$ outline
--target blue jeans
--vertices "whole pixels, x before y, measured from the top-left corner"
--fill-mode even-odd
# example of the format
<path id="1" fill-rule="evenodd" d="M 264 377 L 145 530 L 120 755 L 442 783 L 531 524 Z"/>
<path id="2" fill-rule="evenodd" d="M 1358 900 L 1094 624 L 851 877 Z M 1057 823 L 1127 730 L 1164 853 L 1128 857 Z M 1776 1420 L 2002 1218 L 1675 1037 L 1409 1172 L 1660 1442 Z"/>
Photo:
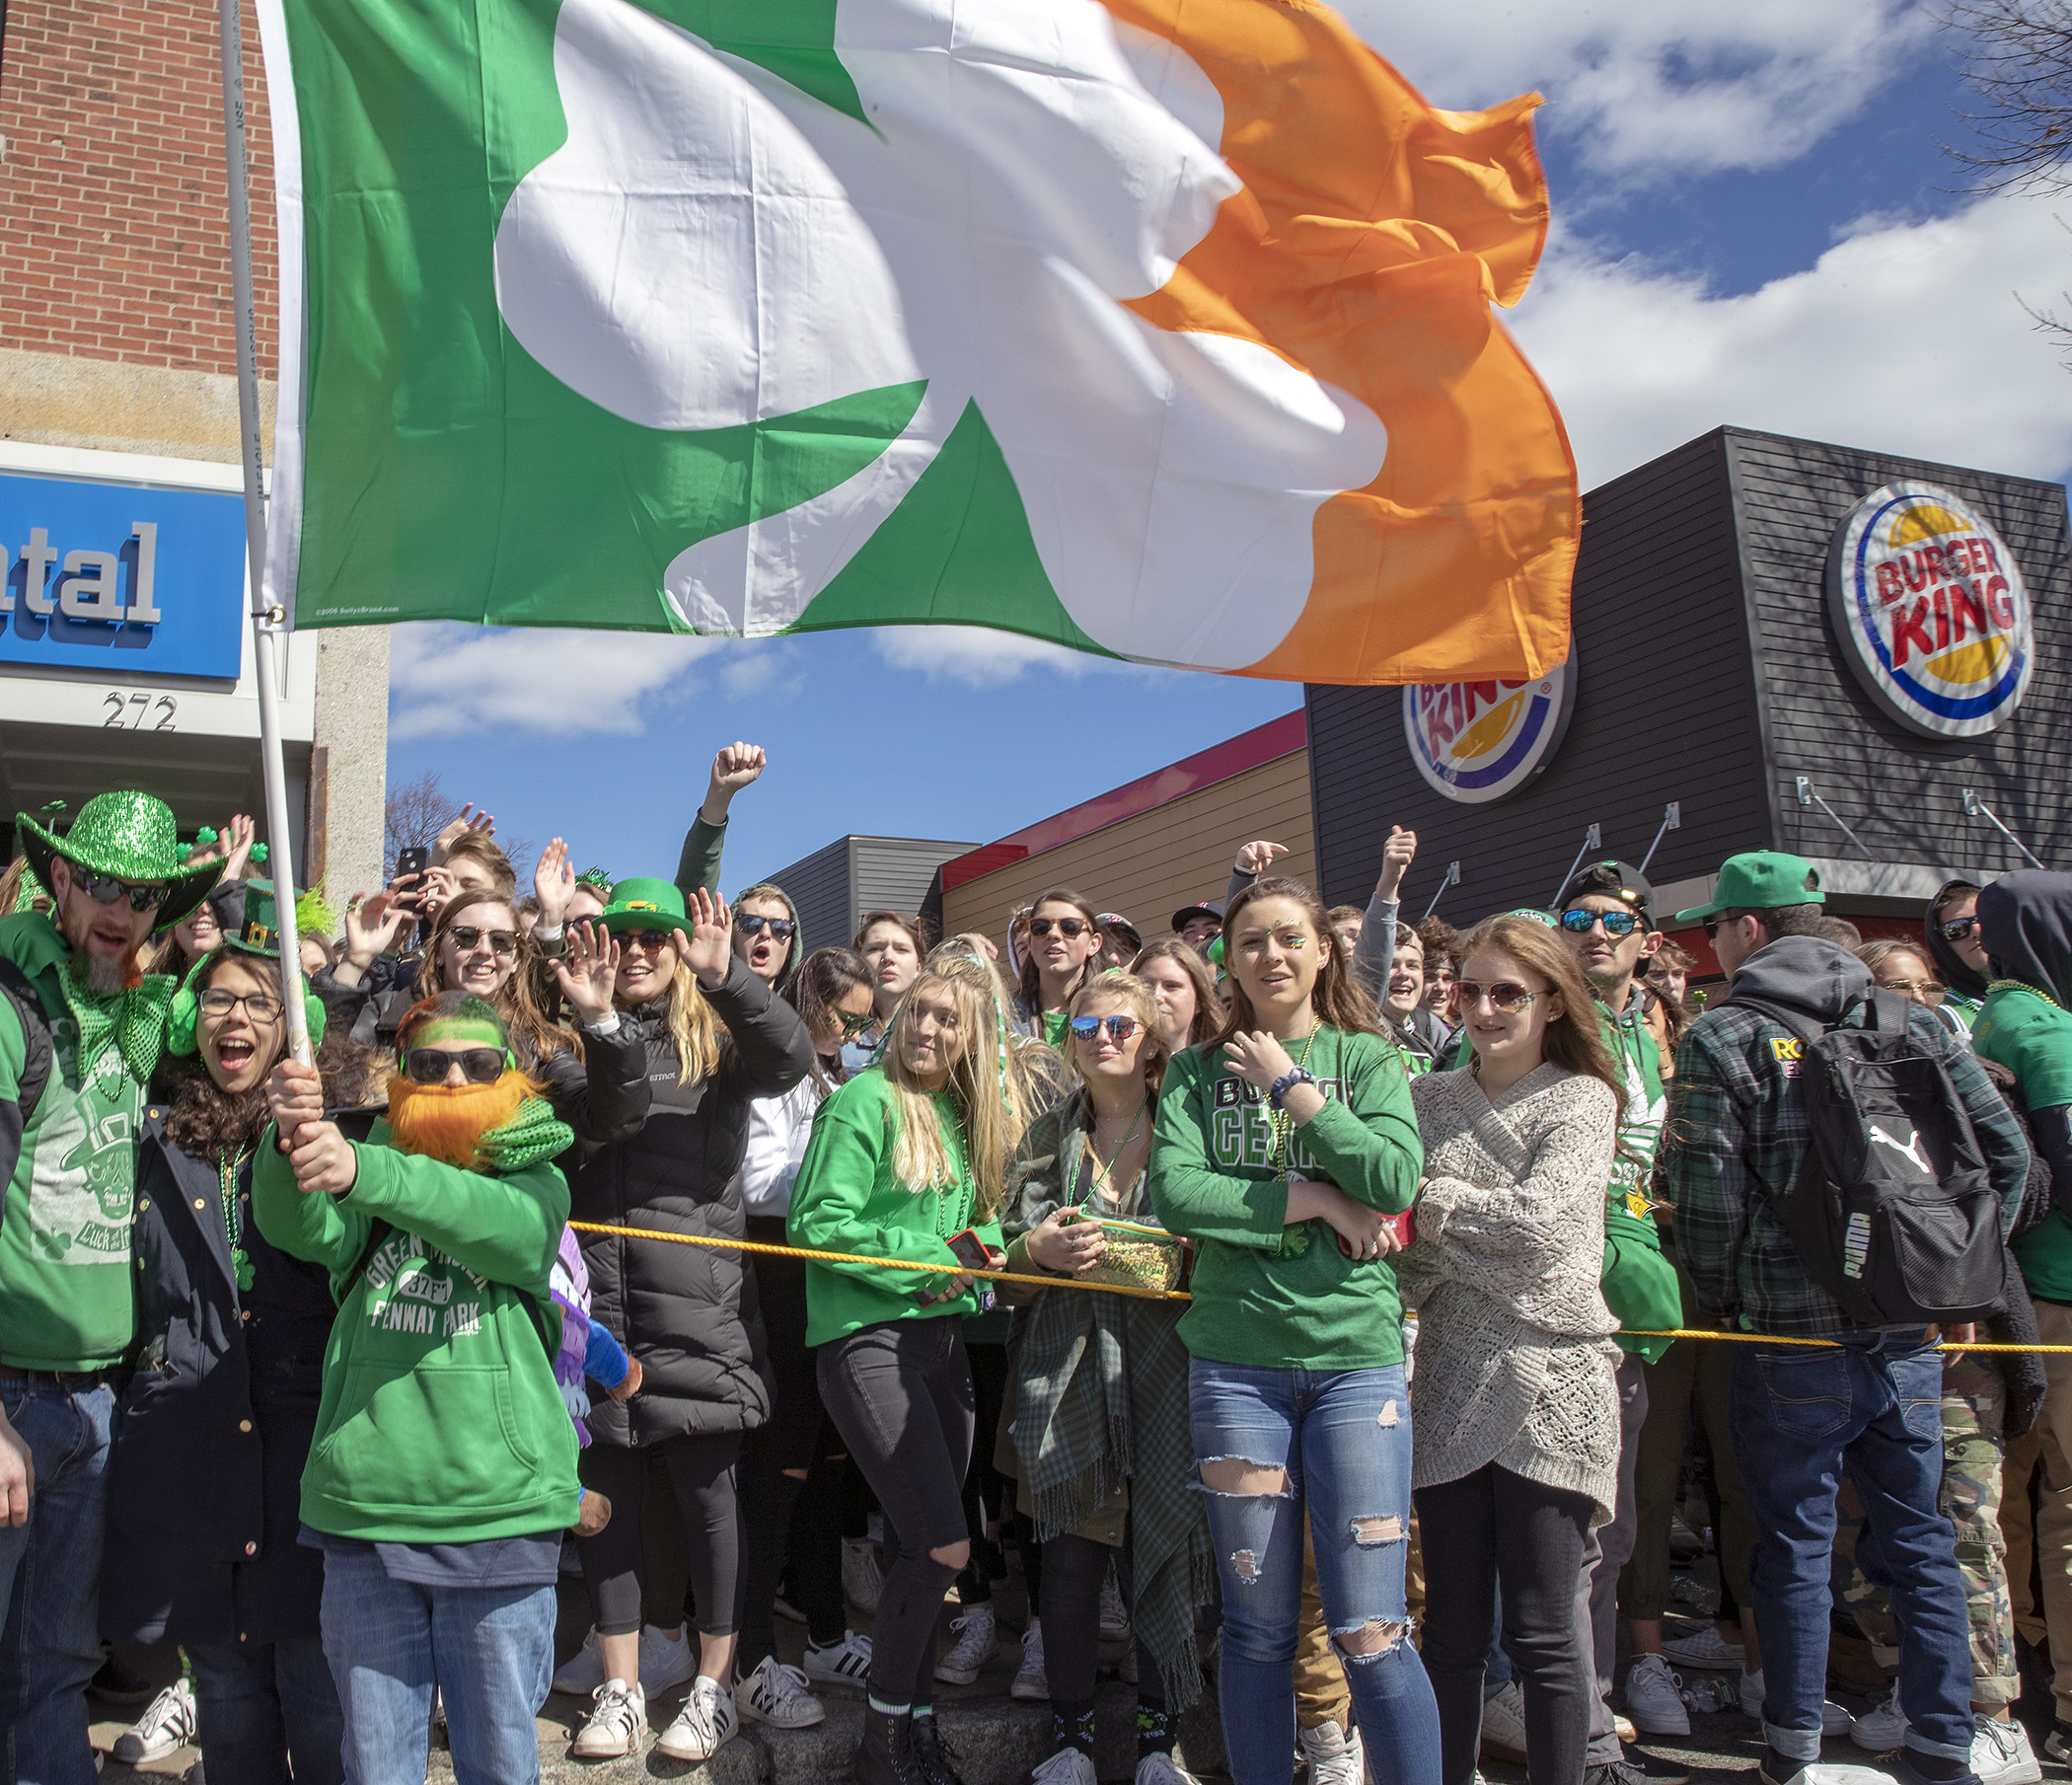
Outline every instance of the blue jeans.
<path id="1" fill-rule="evenodd" d="M 1197 1358 L 1190 1365 L 1190 1423 L 1198 1465 L 1228 1458 L 1286 1472 L 1286 1488 L 1268 1496 L 1203 1490 L 1224 1605 L 1219 1686 L 1224 1740 L 1234 1785 L 1287 1785 L 1296 1737 L 1292 1675 L 1298 1635 L 1303 1568 L 1302 1521 L 1306 1507 L 1326 1625 L 1340 1639 L 1378 1621 L 1393 1627 L 1396 1638 L 1376 1654 L 1355 1655 L 1336 1642 L 1350 1687 L 1355 1718 L 1375 1775 L 1398 1785 L 1440 1785 L 1440 1737 L 1437 1701 L 1408 1632 L 1405 1587 L 1412 1454 L 1411 1426 L 1404 1371 L 1398 1366 L 1335 1372 L 1239 1367 Z"/>
<path id="2" fill-rule="evenodd" d="M 536 1713 L 548 1696 L 553 1669 L 555 1593 L 554 1586 L 502 1589 L 432 1588 L 391 1581 L 373 1553 L 331 1551 L 327 1553 L 322 1622 L 324 1645 L 342 1708 L 344 1772 L 351 1785 L 424 1785 L 435 1684 L 442 1696 L 458 1785 L 537 1785 L 540 1773 Z"/>
<path id="3" fill-rule="evenodd" d="M 343 1785 L 343 1717 L 321 1638 L 307 1635 L 268 1645 L 187 1645 L 199 1717 L 199 1741 L 210 1785 L 287 1785 L 292 1756 L 294 1785 Z"/>
<path id="4" fill-rule="evenodd" d="M 88 1733 L 87 1685 L 102 1664 L 98 1624 L 107 1464 L 114 1394 L 108 1385 L 70 1390 L 43 1376 L 32 1381 L 8 1380 L 0 1390 L 0 1408 L 33 1454 L 34 1482 L 28 1524 L 17 1528 L 0 1523 L 0 1602 L 7 1606 L 0 1646 L 0 1780 L 7 1785 L 92 1785 L 98 1774 Z"/>
<path id="5" fill-rule="evenodd" d="M 1737 1345 L 1729 1396 L 1735 1447 L 1758 1536 L 1748 1568 L 1763 1662 L 1765 1738 L 1780 1754 L 1805 1761 L 1818 1757 L 1827 1660 L 1836 1492 L 1844 1467 L 1857 1487 L 1867 1519 L 1857 1554 L 1869 1579 L 1888 1591 L 1900 1628 L 1899 1691 L 1909 1722 L 1906 1746 L 1949 1759 L 1967 1759 L 1974 1735 L 1966 1598 L 1955 1555 L 1953 1528 L 1938 1507 L 1944 1464 L 1941 1418 L 1942 1359 L 1915 1331 L 1849 1338 L 1840 1348 Z"/>

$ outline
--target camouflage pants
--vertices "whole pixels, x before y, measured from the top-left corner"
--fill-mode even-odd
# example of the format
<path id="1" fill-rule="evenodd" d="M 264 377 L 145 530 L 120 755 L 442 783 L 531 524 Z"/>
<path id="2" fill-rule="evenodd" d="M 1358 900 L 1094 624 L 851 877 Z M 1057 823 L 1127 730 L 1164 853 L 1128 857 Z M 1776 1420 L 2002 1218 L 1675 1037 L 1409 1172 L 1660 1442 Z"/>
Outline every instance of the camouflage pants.
<path id="1" fill-rule="evenodd" d="M 2044 1358 L 2047 1387 L 2042 1407 L 2033 1432 L 2008 1447 L 2003 1517 L 2018 1629 L 2035 1645 L 2050 1644 L 2057 1717 L 2072 1720 L 2072 1357 L 2050 1354 Z M 2038 1299 L 2035 1304 L 2041 1341 L 2053 1345 L 2072 1344 L 2072 1308 Z M 2032 1594 L 2033 1570 L 2040 1574 L 2041 1603 Z M 2039 1500 L 2032 1516 L 2031 1497 L 2033 1486 Z"/>
<path id="2" fill-rule="evenodd" d="M 1943 1382 L 1944 1469 L 1938 1506 L 1954 1526 L 1957 1559 L 1966 1592 L 1973 1679 L 1971 1698 L 1979 1706 L 2011 1705 L 2020 1695 L 2013 1611 L 2000 1519 L 2006 1389 L 1999 1375 L 1980 1359 L 1960 1357 L 1946 1363 Z M 1838 1493 L 1834 1579 L 1843 1583 L 1842 1596 L 1883 1669 L 1893 1675 L 1899 1664 L 1899 1631 L 1887 1595 L 1868 1580 L 1855 1554 L 1865 1522 L 1854 1482 L 1845 1477 Z"/>

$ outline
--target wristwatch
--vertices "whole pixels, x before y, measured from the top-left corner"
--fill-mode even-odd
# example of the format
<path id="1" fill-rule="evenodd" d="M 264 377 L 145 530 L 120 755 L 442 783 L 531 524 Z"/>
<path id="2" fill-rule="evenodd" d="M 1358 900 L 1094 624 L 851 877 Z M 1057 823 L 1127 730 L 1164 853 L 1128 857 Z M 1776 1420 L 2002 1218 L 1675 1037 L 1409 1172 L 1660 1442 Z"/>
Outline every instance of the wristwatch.
<path id="1" fill-rule="evenodd" d="M 1282 1109 L 1285 1095 L 1297 1084 L 1307 1083 L 1313 1085 L 1317 1083 L 1314 1075 L 1302 1067 L 1295 1067 L 1289 1073 L 1275 1079 L 1269 1091 L 1269 1102 L 1272 1109 L 1278 1112 Z"/>

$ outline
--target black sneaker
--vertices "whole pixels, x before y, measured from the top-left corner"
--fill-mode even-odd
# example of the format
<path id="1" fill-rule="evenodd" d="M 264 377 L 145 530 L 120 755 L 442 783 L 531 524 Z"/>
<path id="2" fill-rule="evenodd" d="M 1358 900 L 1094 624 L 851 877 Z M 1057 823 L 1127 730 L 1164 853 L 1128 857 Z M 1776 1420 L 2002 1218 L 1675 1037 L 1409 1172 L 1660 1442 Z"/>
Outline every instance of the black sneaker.
<path id="1" fill-rule="evenodd" d="M 1584 1785 L 1646 1785 L 1646 1776 L 1641 1769 L 1622 1759 L 1618 1762 L 1588 1766 L 1584 1775 Z"/>
<path id="2" fill-rule="evenodd" d="M 2063 1762 L 2072 1761 L 2072 1724 L 2061 1719 L 2054 1721 L 2053 1726 L 2042 1745 L 2045 1752 L 2050 1758 Z"/>
<path id="3" fill-rule="evenodd" d="M 950 1764 L 933 1715 L 915 1718 L 912 1723 L 912 1751 L 919 1770 L 928 1785 L 964 1785 L 962 1778 Z"/>
<path id="4" fill-rule="evenodd" d="M 89 1690 L 107 1702 L 119 1705 L 148 1704 L 157 1694 L 153 1684 L 126 1665 L 111 1650 L 107 1654 L 103 1664 L 90 1682 Z"/>
<path id="5" fill-rule="evenodd" d="M 1636 1772 L 1650 1785 L 1687 1785 L 1692 1775 L 1689 1766 L 1632 1744 L 1622 1744 L 1625 1771 L 1630 1774 Z"/>

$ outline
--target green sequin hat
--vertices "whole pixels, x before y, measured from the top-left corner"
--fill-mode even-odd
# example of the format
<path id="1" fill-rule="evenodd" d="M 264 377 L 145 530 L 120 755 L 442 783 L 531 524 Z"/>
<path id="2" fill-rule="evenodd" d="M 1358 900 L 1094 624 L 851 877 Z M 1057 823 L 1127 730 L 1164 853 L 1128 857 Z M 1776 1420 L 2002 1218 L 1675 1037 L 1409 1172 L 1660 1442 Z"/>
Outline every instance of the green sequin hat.
<path id="1" fill-rule="evenodd" d="M 101 793 L 86 803 L 61 839 L 25 813 L 17 813 L 17 830 L 32 870 L 46 886 L 51 885 L 50 862 L 57 857 L 76 863 L 89 873 L 111 875 L 131 883 L 161 883 L 168 889 L 156 915 L 155 930 L 166 930 L 193 912 L 220 878 L 225 864 L 220 858 L 192 866 L 180 860 L 177 824 L 173 812 L 164 802 L 144 792 L 125 790 Z"/>

